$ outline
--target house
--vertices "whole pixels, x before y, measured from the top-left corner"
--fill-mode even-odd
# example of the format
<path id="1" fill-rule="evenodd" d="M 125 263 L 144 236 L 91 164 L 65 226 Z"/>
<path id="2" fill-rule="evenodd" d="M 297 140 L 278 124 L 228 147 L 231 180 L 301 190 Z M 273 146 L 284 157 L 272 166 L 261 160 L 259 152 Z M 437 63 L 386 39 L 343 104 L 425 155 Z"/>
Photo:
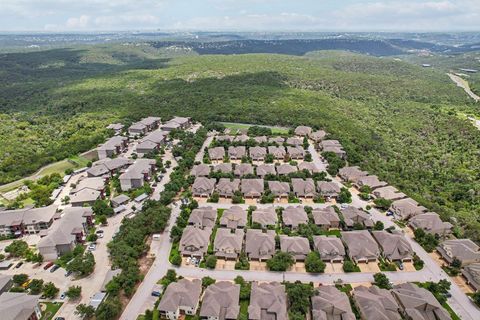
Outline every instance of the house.
<path id="1" fill-rule="evenodd" d="M 395 187 L 391 186 L 383 186 L 385 187 L 380 187 L 375 189 L 372 193 L 375 198 L 382 198 L 384 199 L 393 201 L 402 199 L 406 197 L 407 196 L 403 193 L 398 191 Z"/>
<path id="2" fill-rule="evenodd" d="M 179 319 L 183 315 L 195 315 L 197 311 L 202 290 L 201 280 L 197 279 L 189 280 L 185 279 L 181 279 L 175 282 L 169 284 L 164 293 L 157 308 L 159 310 L 162 317 L 171 320 Z"/>
<path id="3" fill-rule="evenodd" d="M 264 283 L 253 282 L 251 288 L 250 303 L 248 310 L 249 320 L 288 320 L 287 305 L 287 297 L 284 285 L 276 282 Z"/>
<path id="4" fill-rule="evenodd" d="M 354 231 L 341 232 L 342 239 L 344 243 L 347 248 L 348 255 L 352 261 L 356 262 L 354 263 L 363 262 L 376 261 L 380 254 L 380 250 L 377 243 L 371 235 L 367 230 L 358 230 Z"/>
<path id="5" fill-rule="evenodd" d="M 326 132 L 322 130 L 319 130 L 312 132 L 309 136 L 310 139 L 317 143 L 318 143 L 324 139 L 326 135 Z"/>
<path id="6" fill-rule="evenodd" d="M 231 163 L 222 163 L 215 165 L 213 169 L 214 172 L 227 173 L 233 173 L 233 167 Z"/>
<path id="7" fill-rule="evenodd" d="M 193 226 L 188 226 L 184 229 L 179 245 L 179 250 L 183 256 L 189 256 L 203 258 L 203 257 L 207 251 L 210 240 L 210 236 L 213 230 L 209 228 L 200 229 Z"/>
<path id="8" fill-rule="evenodd" d="M 228 149 L 228 155 L 231 160 L 240 160 L 244 157 L 246 156 L 246 147 L 244 146 L 240 146 L 234 147 L 236 146 L 230 146 Z"/>
<path id="9" fill-rule="evenodd" d="M 264 161 L 265 157 L 267 153 L 267 149 L 265 147 L 261 147 L 255 146 L 257 147 L 253 147 L 249 148 L 249 152 L 250 158 L 254 161 Z"/>
<path id="10" fill-rule="evenodd" d="M 273 155 L 274 158 L 278 160 L 282 160 L 285 158 L 286 154 L 286 152 L 285 147 L 281 146 L 269 146 L 268 149 L 268 153 Z"/>
<path id="11" fill-rule="evenodd" d="M 201 207 L 193 210 L 190 215 L 188 220 L 188 224 L 194 226 L 198 228 L 214 228 L 217 217 L 217 211 L 211 207 Z"/>
<path id="12" fill-rule="evenodd" d="M 391 293 L 398 302 L 401 314 L 407 319 L 430 320 L 430 319 L 441 320 L 449 320 L 451 319 L 450 315 L 442 306 L 431 292 L 412 283 L 402 283 L 393 287 Z"/>
<path id="13" fill-rule="evenodd" d="M 124 127 L 124 125 L 120 123 L 114 123 L 107 126 L 107 129 L 112 130 L 113 130 L 115 135 L 116 135 L 120 134 Z"/>
<path id="14" fill-rule="evenodd" d="M 462 274 L 465 278 L 468 284 L 477 291 L 480 290 L 480 263 L 473 263 L 466 266 L 462 269 Z"/>
<path id="15" fill-rule="evenodd" d="M 380 181 L 377 176 L 373 175 L 368 175 L 370 176 L 365 176 L 361 177 L 357 180 L 355 184 L 358 189 L 359 189 L 365 186 L 368 187 L 373 190 L 377 188 L 384 187 L 388 184 L 384 181 Z"/>
<path id="16" fill-rule="evenodd" d="M 214 147 L 216 148 L 212 148 L 208 149 L 208 152 L 210 160 L 215 161 L 223 161 L 223 160 L 225 156 L 225 149 L 222 147 Z"/>
<path id="17" fill-rule="evenodd" d="M 346 293 L 340 291 L 334 286 L 321 286 L 316 289 L 314 294 L 311 298 L 312 308 L 312 320 L 355 320 L 356 318 L 351 308 L 349 298 Z"/>
<path id="18" fill-rule="evenodd" d="M 453 239 L 451 240 L 445 240 L 436 248 L 438 252 L 447 263 L 451 264 L 455 258 L 456 259 L 459 260 L 463 266 L 474 263 L 480 262 L 480 247 L 471 240 L 469 239 Z"/>
<path id="19" fill-rule="evenodd" d="M 122 170 L 127 168 L 132 164 L 132 160 L 124 157 L 117 157 L 112 159 L 108 158 L 103 159 L 97 161 L 93 163 L 92 167 L 87 170 L 87 177 L 95 177 L 112 176 Z"/>
<path id="20" fill-rule="evenodd" d="M 215 188 L 215 186 L 216 180 L 212 178 L 201 177 L 197 177 L 194 182 L 192 186 L 192 192 L 193 196 L 198 197 L 202 197 L 207 198 L 211 196 Z"/>
<path id="21" fill-rule="evenodd" d="M 220 219 L 220 226 L 223 227 L 231 229 L 243 228 L 246 226 L 247 222 L 247 211 L 238 206 L 233 206 L 228 209 L 224 211 L 222 216 Z"/>
<path id="22" fill-rule="evenodd" d="M 280 235 L 280 251 L 290 253 L 294 257 L 295 261 L 304 261 L 306 257 L 311 251 L 309 241 L 307 238 L 302 237 L 298 236 L 294 236 Z"/>
<path id="23" fill-rule="evenodd" d="M 38 208 L 27 208 L 15 210 L 8 210 L 0 211 L 0 236 L 11 237 L 20 237 L 26 234 L 36 234 L 51 227 L 53 223 L 58 217 L 57 210 L 58 206 L 54 205 L 50 205 L 50 206 Z"/>
<path id="24" fill-rule="evenodd" d="M 335 199 L 338 197 L 341 190 L 340 186 L 336 183 L 332 181 L 333 182 L 322 181 L 318 181 L 317 184 L 317 189 L 319 194 L 326 199 Z"/>
<path id="25" fill-rule="evenodd" d="M 309 136 L 312 132 L 312 128 L 307 126 L 297 126 L 294 131 L 295 135 L 300 136 Z"/>
<path id="26" fill-rule="evenodd" d="M 355 228 L 355 225 L 360 225 L 365 228 L 371 228 L 375 225 L 370 215 L 361 209 L 351 206 L 349 206 L 341 210 L 342 215 L 345 226 L 349 229 Z"/>
<path id="27" fill-rule="evenodd" d="M 289 206 L 283 210 L 282 215 L 283 225 L 292 229 L 297 229 L 300 224 L 308 224 L 308 218 L 307 214 L 302 206 L 299 206 L 295 207 Z"/>
<path id="28" fill-rule="evenodd" d="M 225 228 L 218 228 L 215 237 L 214 244 L 214 248 L 215 256 L 227 260 L 236 260 L 242 249 L 244 234 L 244 229 L 237 229 L 233 230 Z"/>
<path id="29" fill-rule="evenodd" d="M 146 154 L 154 152 L 159 149 L 159 145 L 151 141 L 147 140 L 143 140 L 139 142 L 136 147 L 136 153 L 141 154 Z"/>
<path id="30" fill-rule="evenodd" d="M 426 212 L 427 210 L 425 207 L 421 206 L 414 200 L 410 198 L 406 198 L 404 199 L 396 200 L 390 205 L 389 211 L 393 213 L 395 219 L 402 220 L 407 220 L 416 215 Z"/>
<path id="31" fill-rule="evenodd" d="M 375 239 L 380 246 L 382 250 L 382 254 L 384 258 L 390 261 L 400 261 L 404 262 L 413 260 L 414 253 L 412 248 L 410 244 L 404 235 L 400 233 L 390 233 L 384 230 L 380 231 L 373 231 L 372 234 Z"/>
<path id="32" fill-rule="evenodd" d="M 99 199 L 104 198 L 105 184 L 105 180 L 101 177 L 96 177 L 88 178 L 89 177 L 79 180 L 75 188 L 71 192 L 70 198 L 70 202 L 72 206 L 76 206 L 93 205 L 94 202 Z"/>
<path id="33" fill-rule="evenodd" d="M 181 129 L 186 129 L 190 126 L 192 122 L 190 117 L 179 117 L 175 116 L 174 118 L 169 121 L 169 122 L 178 123 Z"/>
<path id="34" fill-rule="evenodd" d="M 272 181 L 268 181 L 268 187 L 271 192 L 275 197 L 282 198 L 288 198 L 288 197 L 290 193 L 290 185 L 288 182 Z"/>
<path id="35" fill-rule="evenodd" d="M 135 136 L 142 135 L 146 134 L 148 130 L 146 125 L 141 122 L 136 122 L 132 124 L 131 124 L 128 130 L 130 136 Z"/>
<path id="36" fill-rule="evenodd" d="M 360 313 L 360 318 L 363 320 L 379 319 L 386 320 L 401 320 L 402 318 L 398 312 L 399 308 L 399 305 L 389 291 L 385 289 L 381 289 L 374 285 L 369 288 L 363 286 L 356 287 L 353 292 L 353 300 Z"/>
<path id="37" fill-rule="evenodd" d="M 283 144 L 285 141 L 286 140 L 282 137 L 269 137 L 268 139 L 268 143 L 276 144 L 279 145 L 283 145 Z"/>
<path id="38" fill-rule="evenodd" d="M 256 167 L 256 175 L 262 178 L 263 178 L 267 175 L 276 175 L 275 165 L 274 167 L 274 165 L 262 164 Z"/>
<path id="39" fill-rule="evenodd" d="M 299 171 L 303 171 L 305 170 L 309 172 L 310 174 L 319 173 L 320 171 L 317 167 L 313 162 L 303 162 L 299 164 L 298 163 L 298 167 Z"/>
<path id="40" fill-rule="evenodd" d="M 235 137 L 233 141 L 234 142 L 244 143 L 248 141 L 249 139 L 249 137 L 247 135 L 243 134 L 236 136 Z"/>
<path id="41" fill-rule="evenodd" d="M 313 239 L 314 245 L 314 249 L 320 254 L 320 258 L 324 261 L 333 262 L 343 262 L 345 255 L 346 255 L 345 248 L 341 239 L 335 236 L 327 236 L 321 235 L 323 236 L 314 236 Z"/>
<path id="42" fill-rule="evenodd" d="M 331 228 L 339 228 L 340 226 L 340 219 L 337 213 L 334 208 L 335 207 L 329 206 L 331 207 L 321 208 L 317 208 L 313 210 L 312 209 L 312 214 L 315 225 L 316 225 L 325 230 L 327 230 Z"/>
<path id="43" fill-rule="evenodd" d="M 125 204 L 130 201 L 130 197 L 124 194 L 121 194 L 111 199 L 111 201 L 110 201 L 113 208 L 116 208 L 120 206 Z"/>
<path id="44" fill-rule="evenodd" d="M 226 141 L 231 142 L 233 142 L 234 137 L 229 135 L 220 135 L 222 136 L 218 136 L 214 139 L 217 141 L 222 142 Z"/>
<path id="45" fill-rule="evenodd" d="M 163 124 L 161 128 L 163 131 L 170 132 L 174 130 L 179 130 L 181 129 L 181 125 L 177 122 L 171 120 Z"/>
<path id="46" fill-rule="evenodd" d="M 216 190 L 220 197 L 228 198 L 232 198 L 235 193 L 236 192 L 240 190 L 240 179 L 221 178 L 217 184 L 216 186 Z"/>
<path id="47" fill-rule="evenodd" d="M 239 300 L 240 294 L 240 285 L 225 281 L 219 281 L 207 287 L 204 294 L 200 311 L 200 316 L 202 319 L 229 320 L 237 320 L 240 310 Z"/>
<path id="48" fill-rule="evenodd" d="M 139 121 L 146 126 L 147 131 L 151 131 L 158 128 L 160 124 L 162 118 L 149 116 L 150 117 L 143 118 L 143 119 Z"/>
<path id="49" fill-rule="evenodd" d="M 421 229 L 430 234 L 444 236 L 450 234 L 452 231 L 453 225 L 448 222 L 444 222 L 440 219 L 439 215 L 433 212 L 428 212 L 417 215 L 413 217 L 409 220 L 409 226 L 414 229 Z"/>
<path id="50" fill-rule="evenodd" d="M 247 229 L 246 236 L 245 251 L 249 259 L 252 260 L 265 261 L 269 259 L 274 255 L 276 251 L 275 245 L 275 240 L 276 232 L 273 230 L 268 230 L 264 231 L 257 229 Z"/>
<path id="51" fill-rule="evenodd" d="M 325 145 L 321 147 L 323 153 L 324 152 L 331 152 L 338 156 L 338 157 L 342 159 L 346 158 L 346 153 L 340 145 Z M 323 141 L 319 144 L 321 145 L 328 140 L 324 140 L 326 141 Z M 335 141 L 337 140 L 332 140 Z"/>
<path id="52" fill-rule="evenodd" d="M 278 176 L 279 175 L 288 175 L 288 174 L 297 172 L 298 170 L 296 166 L 293 166 L 287 163 L 282 163 L 284 164 L 279 165 L 276 167 Z"/>
<path id="53" fill-rule="evenodd" d="M 322 149 L 329 147 L 337 147 L 342 148 L 342 146 L 338 140 L 325 140 L 321 141 L 319 145 L 320 145 Z"/>
<path id="54" fill-rule="evenodd" d="M 29 295 L 25 293 L 6 292 L 0 295 L 0 312 L 2 320 L 38 320 L 42 318 L 42 312 L 39 304 L 39 300 L 40 296 L 36 295 Z"/>
<path id="55" fill-rule="evenodd" d="M 258 198 L 262 196 L 264 191 L 264 180 L 262 179 L 242 179 L 241 184 L 241 191 L 245 199 L 246 198 Z"/>
<path id="56" fill-rule="evenodd" d="M 12 276 L 9 276 L 0 274 L 0 295 L 4 293 L 4 292 L 8 292 L 13 285 L 13 283 Z"/>
<path id="57" fill-rule="evenodd" d="M 304 180 L 300 178 L 293 178 L 291 179 L 293 191 L 298 198 L 314 198 L 316 195 L 316 190 L 314 181 L 310 177 L 305 180 Z"/>
<path id="58" fill-rule="evenodd" d="M 259 144 L 266 143 L 267 143 L 267 137 L 265 136 L 257 136 L 253 138 L 255 142 Z"/>
<path id="59" fill-rule="evenodd" d="M 267 207 L 269 208 L 265 208 L 254 210 L 252 213 L 252 223 L 255 224 L 259 224 L 262 228 L 266 228 L 270 226 L 274 227 L 277 224 L 278 218 L 277 214 L 274 208 L 275 207 Z"/>
<path id="60" fill-rule="evenodd" d="M 338 174 L 340 178 L 344 181 L 351 182 L 355 182 L 361 177 L 366 176 L 369 174 L 367 172 L 360 170 L 358 166 L 353 166 L 351 167 L 344 167 L 340 169 L 339 170 Z"/>
<path id="61" fill-rule="evenodd" d="M 294 146 L 299 146 L 303 145 L 303 139 L 302 139 L 295 137 L 289 137 L 291 138 L 287 138 L 286 143 L 287 145 Z"/>
<path id="62" fill-rule="evenodd" d="M 252 165 L 248 163 L 241 163 L 243 164 L 238 164 L 235 166 L 234 175 L 240 177 L 248 175 L 253 175 L 254 173 L 254 169 Z"/>
<path id="63" fill-rule="evenodd" d="M 199 165 L 194 165 L 193 169 L 192 167 L 191 175 L 195 176 L 196 177 L 205 177 L 209 176 L 211 169 L 211 168 L 209 165 L 205 164 L 197 164 Z"/>
<path id="64" fill-rule="evenodd" d="M 88 207 L 70 207 L 64 209 L 64 213 L 62 218 L 56 221 L 48 231 L 45 236 L 40 239 L 37 245 L 39 252 L 44 258 L 44 260 L 49 261 L 55 260 L 62 255 L 73 250 L 76 244 L 85 242 L 88 226 L 91 225 L 93 213 L 92 209 Z"/>
<path id="65" fill-rule="evenodd" d="M 290 158 L 292 159 L 299 160 L 303 159 L 305 155 L 305 151 L 303 147 L 299 146 L 291 147 L 293 146 L 288 146 L 287 148 L 287 152 Z"/>
<path id="66" fill-rule="evenodd" d="M 98 147 L 97 150 L 98 159 L 104 159 L 108 157 L 109 158 L 119 154 L 125 150 L 128 146 L 128 139 L 127 137 L 119 136 L 114 136 L 109 139 L 103 144 Z"/>
<path id="67" fill-rule="evenodd" d="M 156 163 L 155 159 L 146 159 L 139 159 L 135 160 L 134 164 L 129 167 L 126 172 L 122 173 L 119 177 L 119 179 L 122 191 L 127 191 L 129 190 L 143 187 L 145 181 L 149 181 L 155 171 Z"/>

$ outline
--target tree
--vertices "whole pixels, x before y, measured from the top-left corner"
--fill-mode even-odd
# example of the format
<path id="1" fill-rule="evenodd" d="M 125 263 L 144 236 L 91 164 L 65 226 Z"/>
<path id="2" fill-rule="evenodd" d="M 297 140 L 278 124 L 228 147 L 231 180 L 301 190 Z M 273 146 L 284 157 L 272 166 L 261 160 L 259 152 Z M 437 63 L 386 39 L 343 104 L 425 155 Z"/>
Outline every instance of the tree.
<path id="1" fill-rule="evenodd" d="M 59 289 L 51 282 L 49 282 L 45 284 L 43 288 L 43 294 L 46 298 L 51 299 L 55 298 L 58 294 L 59 293 Z"/>
<path id="2" fill-rule="evenodd" d="M 269 270 L 274 271 L 285 271 L 291 267 L 294 263 L 294 261 L 293 257 L 290 253 L 278 251 L 271 259 L 267 260 L 267 266 Z"/>
<path id="3" fill-rule="evenodd" d="M 214 269 L 216 266 L 217 261 L 217 257 L 214 255 L 208 255 L 205 262 L 205 266 L 210 269 Z"/>
<path id="4" fill-rule="evenodd" d="M 92 209 L 96 216 L 111 216 L 114 214 L 114 210 L 108 205 L 106 201 L 100 199 L 95 201 L 92 207 Z"/>
<path id="5" fill-rule="evenodd" d="M 345 188 L 341 188 L 341 190 L 338 197 L 338 201 L 341 203 L 351 203 L 352 201 L 352 196 L 349 190 Z"/>
<path id="6" fill-rule="evenodd" d="M 378 286 L 379 288 L 386 289 L 391 289 L 392 287 L 388 278 L 384 273 L 378 273 L 374 274 L 374 285 Z"/>
<path id="7" fill-rule="evenodd" d="M 77 315 L 83 319 L 88 320 L 88 319 L 92 319 L 95 314 L 95 310 L 92 306 L 84 304 L 81 304 L 77 305 L 75 313 Z"/>
<path id="8" fill-rule="evenodd" d="M 167 287 L 170 283 L 178 281 L 177 280 L 177 275 L 175 270 L 173 269 L 169 269 L 166 274 L 161 280 L 161 284 L 165 287 Z"/>
<path id="9" fill-rule="evenodd" d="M 109 297 L 101 303 L 96 312 L 95 311 L 96 320 L 107 320 L 116 319 L 117 317 L 120 313 L 122 309 L 122 305 L 118 297 Z"/>
<path id="10" fill-rule="evenodd" d="M 202 284 L 203 288 L 205 288 L 212 284 L 213 284 L 217 281 L 216 280 L 210 277 L 207 276 L 202 278 Z"/>
<path id="11" fill-rule="evenodd" d="M 80 298 L 82 289 L 81 286 L 72 286 L 70 287 L 69 287 L 65 294 L 69 299 L 75 300 L 79 298 Z"/>
<path id="12" fill-rule="evenodd" d="M 313 286 L 310 284 L 305 284 L 300 282 L 299 280 L 294 283 L 286 283 L 286 289 L 289 302 L 289 311 L 293 313 L 299 314 L 305 316 L 309 312 L 310 304 L 310 299 L 314 293 Z"/>
<path id="13" fill-rule="evenodd" d="M 343 268 L 344 272 L 348 273 L 350 272 L 354 272 L 356 271 L 356 267 L 354 263 L 353 262 L 349 260 L 345 260 L 343 263 Z"/>
<path id="14" fill-rule="evenodd" d="M 474 293 L 472 297 L 473 300 L 476 305 L 480 307 L 480 291 L 478 291 Z"/>
<path id="15" fill-rule="evenodd" d="M 38 295 L 43 291 L 43 287 L 44 281 L 41 279 L 32 279 L 32 280 L 29 285 L 28 288 L 30 290 L 30 294 L 34 295 Z"/>
<path id="16" fill-rule="evenodd" d="M 384 229 L 384 225 L 383 222 L 379 221 L 376 221 L 373 228 L 375 230 L 380 231 Z"/>
<path id="17" fill-rule="evenodd" d="M 27 274 L 15 274 L 12 279 L 14 283 L 18 286 L 19 286 L 26 282 L 28 279 L 29 278 Z"/>
<path id="18" fill-rule="evenodd" d="M 373 201 L 376 207 L 380 209 L 387 210 L 389 209 L 393 201 L 382 198 L 376 198 L 378 199 L 374 199 L 374 201 Z"/>
<path id="19" fill-rule="evenodd" d="M 77 273 L 83 276 L 91 274 L 94 270 L 95 266 L 95 260 L 93 254 L 90 252 L 85 252 L 83 255 L 79 255 L 73 258 L 65 267 L 67 271 L 69 271 Z"/>
<path id="20" fill-rule="evenodd" d="M 455 257 L 452 261 L 451 263 L 451 267 L 453 268 L 460 269 L 462 266 L 462 261 Z"/>
<path id="21" fill-rule="evenodd" d="M 206 201 L 214 203 L 218 203 L 219 199 L 219 194 L 217 192 L 213 192 L 209 199 Z"/>
<path id="22" fill-rule="evenodd" d="M 5 251 L 5 252 L 10 254 L 10 256 L 15 257 L 21 257 L 25 256 L 29 249 L 28 245 L 25 241 L 21 240 L 15 240 L 3 250 Z"/>
<path id="23" fill-rule="evenodd" d="M 97 216 L 95 217 L 98 222 L 103 225 L 105 225 L 107 222 L 107 217 L 103 215 L 99 215 L 101 216 Z"/>
<path id="24" fill-rule="evenodd" d="M 307 256 L 305 262 L 305 267 L 307 272 L 314 273 L 320 273 L 324 272 L 326 266 L 325 262 L 322 261 L 320 256 L 318 252 L 312 251 Z"/>
<path id="25" fill-rule="evenodd" d="M 243 277 L 239 276 L 237 276 L 234 280 L 235 283 L 240 285 L 240 300 L 249 300 L 250 298 L 251 289 L 251 285 L 250 283 L 245 281 Z"/>
<path id="26" fill-rule="evenodd" d="M 182 261 L 182 257 L 178 253 L 174 253 L 171 258 L 171 263 L 176 266 L 180 266 Z"/>

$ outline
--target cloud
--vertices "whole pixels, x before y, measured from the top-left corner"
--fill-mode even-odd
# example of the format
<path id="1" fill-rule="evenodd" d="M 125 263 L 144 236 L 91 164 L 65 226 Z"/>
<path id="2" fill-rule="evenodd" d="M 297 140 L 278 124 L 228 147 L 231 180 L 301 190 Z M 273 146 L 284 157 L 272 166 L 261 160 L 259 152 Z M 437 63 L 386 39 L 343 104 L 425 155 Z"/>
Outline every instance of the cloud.
<path id="1" fill-rule="evenodd" d="M 90 20 L 90 16 L 84 15 L 79 16 L 81 17 L 75 18 L 77 17 L 72 17 L 67 20 L 66 24 L 66 28 L 70 29 L 74 29 L 76 30 L 80 29 L 84 29 L 88 27 Z"/>

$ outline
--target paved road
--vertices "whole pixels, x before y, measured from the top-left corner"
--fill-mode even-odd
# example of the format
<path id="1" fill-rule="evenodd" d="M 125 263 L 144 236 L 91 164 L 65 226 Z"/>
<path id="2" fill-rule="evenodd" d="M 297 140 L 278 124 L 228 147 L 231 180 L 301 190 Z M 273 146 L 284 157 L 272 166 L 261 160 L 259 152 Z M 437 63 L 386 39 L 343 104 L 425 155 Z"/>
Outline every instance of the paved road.
<path id="1" fill-rule="evenodd" d="M 447 73 L 447 74 L 450 78 L 457 86 L 461 88 L 473 99 L 477 102 L 480 101 L 480 97 L 473 92 L 472 92 L 468 83 L 468 82 L 459 76 L 455 75 L 456 74 Z"/>
<path id="2" fill-rule="evenodd" d="M 174 205 L 168 229 L 161 237 L 155 261 L 145 278 L 125 310 L 120 319 L 127 320 L 134 320 L 140 314 L 153 307 L 155 300 L 150 294 L 157 281 L 164 276 L 168 269 L 175 269 L 180 276 L 201 278 L 207 276 L 221 280 L 230 280 L 240 275 L 248 281 L 290 281 L 315 282 L 325 284 L 330 284 L 339 279 L 346 283 L 352 283 L 373 282 L 373 273 L 323 274 L 316 275 L 304 273 L 289 272 L 245 271 L 209 270 L 190 267 L 176 267 L 170 264 L 167 258 L 170 248 L 169 231 L 180 211 L 178 207 Z M 385 272 L 392 282 L 422 281 L 438 281 L 442 279 L 448 279 L 452 284 L 451 290 L 452 296 L 448 301 L 453 310 L 464 320 L 473 320 L 480 319 L 480 311 L 448 276 L 420 245 L 407 236 L 408 240 L 419 257 L 425 261 L 425 266 L 421 271 L 411 272 Z M 375 209 L 368 210 L 374 221 L 382 221 L 386 228 L 392 226 L 399 228 L 391 219 L 381 212 Z M 312 155 L 313 161 L 320 169 L 325 170 L 326 166 L 312 146 L 308 148 Z M 364 208 L 369 204 L 365 201 L 359 198 L 356 194 L 352 194 L 352 205 Z M 227 208 L 232 205 L 207 203 L 214 208 Z M 308 204 L 314 208 L 328 206 L 325 204 Z M 273 206 L 270 204 L 258 204 L 257 207 Z M 331 179 L 340 185 L 344 187 L 338 179 Z M 275 206 L 288 206 L 292 204 L 275 204 Z M 243 203 L 242 207 L 249 207 Z"/>
<path id="3" fill-rule="evenodd" d="M 197 161 L 202 163 L 203 161 L 204 154 L 205 152 L 205 148 L 209 146 L 211 143 L 213 139 L 213 136 L 208 136 L 206 140 L 204 142 L 201 148 L 200 152 L 198 152 L 195 158 L 196 163 Z"/>

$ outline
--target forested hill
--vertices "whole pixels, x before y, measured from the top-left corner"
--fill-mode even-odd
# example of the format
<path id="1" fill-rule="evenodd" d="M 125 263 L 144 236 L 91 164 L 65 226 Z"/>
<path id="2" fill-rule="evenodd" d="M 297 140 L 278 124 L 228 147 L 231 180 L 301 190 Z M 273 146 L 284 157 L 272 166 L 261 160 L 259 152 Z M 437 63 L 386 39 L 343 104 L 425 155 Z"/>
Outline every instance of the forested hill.
<path id="1" fill-rule="evenodd" d="M 460 116 L 470 113 L 480 116 L 478 108 L 442 72 L 387 58 L 378 58 L 343 52 L 313 52 L 301 57 L 295 56 L 260 54 L 236 55 L 194 55 L 173 57 L 165 54 L 168 50 L 143 45 L 86 47 L 42 52 L 4 55 L 0 61 L 9 60 L 9 68 L 0 68 L 0 118 L 0 183 L 11 181 L 33 171 L 41 165 L 94 146 L 104 138 L 106 125 L 114 121 L 130 122 L 146 115 L 172 116 L 182 115 L 206 122 L 215 120 L 293 126 L 301 124 L 323 127 L 344 145 L 351 161 L 392 184 L 445 217 L 458 217 L 468 236 L 480 241 L 480 176 L 480 132 Z"/>
<path id="2" fill-rule="evenodd" d="M 153 42 L 152 45 L 157 48 L 174 47 L 183 47 L 188 48 L 200 54 L 236 54 L 259 53 L 270 53 L 294 55 L 303 55 L 308 52 L 320 50 L 346 50 L 359 53 L 377 56 L 389 56 L 402 54 L 406 52 L 382 40 L 358 39 L 315 39 L 307 40 L 295 39 L 293 40 L 238 40 L 214 42 L 182 41 L 171 41 Z"/>

